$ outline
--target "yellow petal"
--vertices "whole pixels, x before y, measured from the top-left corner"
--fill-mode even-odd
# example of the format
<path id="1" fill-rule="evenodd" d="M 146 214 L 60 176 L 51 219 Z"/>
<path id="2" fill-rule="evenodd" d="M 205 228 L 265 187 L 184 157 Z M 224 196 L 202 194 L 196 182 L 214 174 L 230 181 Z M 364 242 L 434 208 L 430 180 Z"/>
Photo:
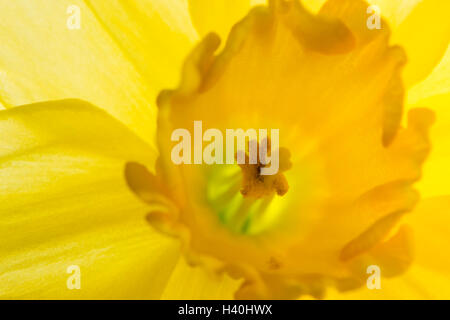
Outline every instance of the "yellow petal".
<path id="1" fill-rule="evenodd" d="M 406 50 L 408 57 L 408 63 L 405 68 L 404 75 L 406 86 L 410 87 L 416 83 L 426 78 L 440 61 L 446 52 L 450 39 L 450 21 L 447 14 L 450 10 L 450 2 L 438 0 L 424 0 L 416 5 L 412 11 L 393 33 L 393 43 L 399 44 Z"/>
<path id="2" fill-rule="evenodd" d="M 386 21 L 389 27 L 392 31 L 392 43 L 400 45 L 405 48 L 408 55 L 409 62 L 404 71 L 406 85 L 409 87 L 422 80 L 428 75 L 439 62 L 443 55 L 446 49 L 450 39 L 450 24 L 447 18 L 447 13 L 450 9 L 450 3 L 447 1 L 433 0 L 367 0 L 371 5 L 375 5 L 379 7 L 381 15 Z"/>
<path id="3" fill-rule="evenodd" d="M 121 124 L 102 111 L 80 101 L 68 101 L 50 102 L 18 107 L 0 112 L 0 169 L 0 232 L 2 236 L 0 274 L 0 298 L 158 298 L 178 257 L 178 245 L 153 232 L 145 220 L 147 208 L 129 192 L 123 177 L 123 168 L 127 159 L 134 159 L 151 164 L 154 160 L 154 152 Z M 81 290 L 68 290 L 67 283 L 70 275 L 66 268 L 76 264 L 80 269 Z"/>
<path id="4" fill-rule="evenodd" d="M 193 28 L 189 29 L 186 9 L 176 1 L 138 1 L 134 6 L 128 2 L 119 7 L 118 1 L 109 1 L 103 5 L 98 1 L 65 0 L 57 1 L 35 0 L 37 1 L 19 0 L 15 1 L 1 1 L 0 6 L 0 38 L 2 42 L 2 49 L 0 55 L 0 102 L 6 106 L 12 106 L 48 100 L 71 98 L 79 98 L 90 102 L 106 110 L 126 124 L 141 136 L 150 141 L 154 135 L 155 108 L 153 108 L 155 98 L 162 86 L 172 86 L 178 79 L 173 77 L 184 53 L 189 47 Z M 70 29 L 68 25 L 73 26 L 76 18 L 77 8 L 80 10 L 80 29 Z"/>
<path id="5" fill-rule="evenodd" d="M 444 196 L 425 199 L 421 202 L 413 213 L 408 216 L 408 222 L 413 227 L 416 245 L 415 244 L 416 258 L 415 263 L 436 273 L 440 273 L 450 277 L 450 252 L 446 246 L 450 241 L 450 197 L 448 194 Z"/>
<path id="6" fill-rule="evenodd" d="M 450 169 L 448 165 L 450 161 L 450 130 L 449 132 L 450 123 L 450 47 L 448 47 L 445 55 L 439 64 L 426 79 L 413 87 L 409 90 L 407 98 L 407 104 L 409 108 L 421 106 L 427 106 L 435 111 L 437 120 L 435 125 L 431 131 L 432 150 L 429 159 L 425 165 L 423 179 L 418 183 L 418 187 L 424 197 L 429 197 L 441 195 L 448 193 L 446 181 L 450 180 Z"/>
<path id="7" fill-rule="evenodd" d="M 418 3 L 423 0 L 365 0 L 368 4 L 367 7 L 370 5 L 375 5 L 379 7 L 382 17 L 387 20 L 391 29 L 395 30 L 405 19 L 411 12 Z M 317 13 L 320 9 L 328 0 L 302 0 L 304 6 L 308 8 L 312 12 Z M 367 17 L 370 15 L 368 13 Z"/>
<path id="8" fill-rule="evenodd" d="M 408 16 L 417 5 L 419 3 L 424 0 L 368 0 L 367 2 L 371 5 L 375 5 L 380 8 L 380 12 L 383 18 L 387 20 L 391 29 L 395 30 Z"/>
<path id="9" fill-rule="evenodd" d="M 180 258 L 176 267 L 165 289 L 161 298 L 163 299 L 176 300 L 180 299 L 199 300 L 203 299 L 212 300 L 220 299 L 226 300 L 230 300 L 234 298 L 234 294 L 239 287 L 240 281 L 231 279 L 229 276 L 222 274 L 217 274 L 199 267 L 192 267 L 187 264 L 183 258 Z"/>
<path id="10" fill-rule="evenodd" d="M 440 274 L 435 273 L 417 265 L 413 265 L 407 273 L 400 277 L 387 279 L 381 278 L 381 289 L 370 289 L 365 286 L 357 290 L 345 292 L 338 292 L 335 290 L 330 290 L 326 296 L 326 299 L 349 300 L 406 300 L 429 299 L 450 299 L 450 277 Z"/>
<path id="11" fill-rule="evenodd" d="M 440 62 L 432 72 L 425 80 L 421 82 L 409 89 L 407 99 L 407 104 L 412 107 L 418 104 L 421 100 L 435 96 L 439 95 L 448 94 L 450 90 L 450 46 L 448 46 L 446 52 L 444 56 Z M 433 104 L 429 106 L 433 109 Z"/>
<path id="12" fill-rule="evenodd" d="M 225 40 L 232 26 L 246 15 L 250 7 L 250 0 L 210 0 L 206 1 L 202 0 L 189 0 L 189 8 L 193 22 L 198 32 L 202 37 L 210 32 L 217 32 L 223 40 Z"/>
<path id="13" fill-rule="evenodd" d="M 443 94 L 432 96 L 416 102 L 411 106 L 426 106 L 432 108 L 436 115 L 436 122 L 431 131 L 431 140 L 432 146 L 430 156 L 424 166 L 423 178 L 418 182 L 417 187 L 423 197 L 430 197 L 448 194 L 449 190 L 448 185 L 450 178 L 450 166 L 449 168 L 450 159 L 450 91 Z"/>
<path id="14" fill-rule="evenodd" d="M 176 86 L 179 76 L 179 72 L 185 57 L 192 47 L 192 43 L 198 40 L 198 35 L 192 24 L 187 3 L 183 0 L 142 0 L 126 1 L 114 0 L 105 2 L 90 0 L 86 2 L 104 28 L 118 44 L 127 58 L 134 63 L 138 72 L 148 80 L 150 89 L 158 93 L 164 88 Z"/>
<path id="15" fill-rule="evenodd" d="M 449 212 L 450 204 L 450 196 L 444 196 L 442 197 L 430 198 L 422 201 L 413 212 L 409 214 L 406 220 L 409 224 L 413 232 L 415 241 L 414 250 L 414 254 L 415 258 L 412 266 L 408 272 L 399 278 L 389 279 L 381 278 L 381 290 L 369 290 L 366 286 L 356 291 L 345 293 L 339 293 L 332 291 L 326 297 L 330 299 L 450 299 L 450 253 L 445 246 L 450 240 L 450 216 Z M 385 269 L 381 268 L 382 277 Z"/>

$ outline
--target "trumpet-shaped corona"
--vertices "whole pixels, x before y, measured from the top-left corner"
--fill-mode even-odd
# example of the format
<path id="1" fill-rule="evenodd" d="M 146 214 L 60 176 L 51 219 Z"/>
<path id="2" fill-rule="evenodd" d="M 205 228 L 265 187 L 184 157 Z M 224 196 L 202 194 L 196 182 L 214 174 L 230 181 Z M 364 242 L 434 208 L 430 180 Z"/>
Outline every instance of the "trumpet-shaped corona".
<path id="1" fill-rule="evenodd" d="M 182 239 L 188 260 L 195 265 L 208 266 L 245 281 L 235 296 L 239 298 L 294 298 L 304 294 L 322 298 L 326 287 L 331 286 L 344 290 L 365 285 L 368 265 L 381 264 L 390 253 L 390 245 L 396 245 L 406 258 L 380 266 L 390 274 L 400 274 L 411 261 L 409 232 L 401 226 L 402 217 L 416 206 L 418 196 L 411 185 L 420 178 L 421 166 L 429 151 L 428 130 L 433 121 L 433 113 L 425 109 L 410 110 L 406 127 L 401 126 L 404 91 L 400 73 L 407 59 L 402 48 L 389 45 L 389 29 L 367 29 L 365 22 L 367 5 L 361 1 L 328 1 L 318 15 L 309 14 L 299 2 L 275 0 L 266 7 L 257 7 L 234 27 L 222 52 L 215 54 L 220 41 L 215 34 L 208 35 L 186 59 L 181 85 L 175 90 L 162 92 L 159 97 L 158 143 L 161 154 L 155 179 L 166 185 L 164 199 L 172 204 L 168 210 L 149 213 L 149 220 L 156 227 Z M 169 140 L 173 128 L 187 128 L 196 118 L 219 130 L 234 127 L 280 129 L 280 172 L 272 176 L 261 176 L 261 163 L 234 165 L 174 165 L 170 160 Z M 130 163 L 126 171 L 131 188 L 141 168 Z"/>

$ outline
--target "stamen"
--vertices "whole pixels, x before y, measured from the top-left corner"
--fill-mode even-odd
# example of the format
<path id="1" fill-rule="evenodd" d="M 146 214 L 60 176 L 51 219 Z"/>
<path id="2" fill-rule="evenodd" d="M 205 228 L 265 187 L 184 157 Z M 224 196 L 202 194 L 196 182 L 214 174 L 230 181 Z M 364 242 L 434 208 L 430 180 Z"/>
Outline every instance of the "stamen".
<path id="1" fill-rule="evenodd" d="M 245 158 L 245 164 L 239 164 L 243 174 L 241 194 L 245 197 L 257 199 L 273 195 L 275 193 L 281 196 L 285 195 L 289 188 L 288 181 L 282 172 L 290 169 L 291 165 L 290 158 L 290 154 L 288 150 L 284 148 L 279 148 L 280 166 L 280 171 L 274 175 L 261 175 L 261 169 L 268 166 L 270 164 L 263 164 L 260 158 L 257 164 L 250 164 L 249 157 L 246 153 Z M 269 140 L 268 150 L 270 153 L 270 142 Z"/>
<path id="2" fill-rule="evenodd" d="M 243 179 L 241 193 L 244 197 L 249 197 L 258 199 L 263 197 L 272 195 L 275 191 L 280 197 L 286 194 L 289 188 L 287 180 L 282 172 L 275 175 L 269 176 L 265 176 L 261 175 L 260 171 L 263 165 L 259 164 L 243 164 L 239 166 L 242 168 Z"/>

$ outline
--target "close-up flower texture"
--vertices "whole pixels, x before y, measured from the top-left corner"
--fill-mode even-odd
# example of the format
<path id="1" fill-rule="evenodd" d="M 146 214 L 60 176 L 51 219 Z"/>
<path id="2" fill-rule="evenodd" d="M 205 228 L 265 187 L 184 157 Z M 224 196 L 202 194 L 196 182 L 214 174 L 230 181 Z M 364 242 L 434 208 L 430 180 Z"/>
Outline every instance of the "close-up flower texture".
<path id="1" fill-rule="evenodd" d="M 450 0 L 7 0 L 0 1 L 0 299 L 450 299 L 450 186 Z M 272 175 L 262 174 L 269 165 L 260 153 L 256 162 L 234 163 L 222 160 L 218 150 L 228 143 L 227 130 L 267 130 L 268 136 L 256 144 L 278 158 L 278 171 Z M 201 120 L 202 132 L 223 133 L 223 142 L 206 133 L 191 149 L 181 149 L 173 133 L 182 128 L 194 140 Z M 213 148 L 216 161 L 174 162 L 174 153 L 189 160 Z M 255 145 L 247 136 L 246 150 Z M 233 161 L 243 155 L 236 151 Z"/>

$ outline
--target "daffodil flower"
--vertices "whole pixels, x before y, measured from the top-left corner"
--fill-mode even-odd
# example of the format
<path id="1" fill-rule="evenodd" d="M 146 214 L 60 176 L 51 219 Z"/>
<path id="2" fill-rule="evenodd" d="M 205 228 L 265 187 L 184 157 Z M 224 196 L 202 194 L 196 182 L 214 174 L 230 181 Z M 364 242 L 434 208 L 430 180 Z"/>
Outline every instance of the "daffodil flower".
<path id="1" fill-rule="evenodd" d="M 369 3 L 359 0 L 272 0 L 267 2 L 244 0 L 156 0 L 110 1 L 84 0 L 18 0 L 1 2 L 0 99 L 0 199 L 0 297 L 5 298 L 86 298 L 214 299 L 249 298 L 269 299 L 309 297 L 320 298 L 450 298 L 449 207 L 450 114 L 447 109 L 450 102 L 449 2 L 437 0 L 374 0 Z M 258 165 L 175 165 L 171 160 L 171 132 L 178 127 L 190 130 L 195 120 L 202 120 L 205 128 L 278 128 L 280 132 L 280 173 L 271 177 L 260 175 Z M 372 290 L 366 286 L 369 266 L 377 266 L 382 274 L 382 289 Z M 383 17 L 380 28 L 368 28 L 369 5 L 378 5 Z M 66 28 L 67 7 L 79 7 L 80 28 Z M 79 267 L 80 288 L 68 288 L 69 266 Z"/>

